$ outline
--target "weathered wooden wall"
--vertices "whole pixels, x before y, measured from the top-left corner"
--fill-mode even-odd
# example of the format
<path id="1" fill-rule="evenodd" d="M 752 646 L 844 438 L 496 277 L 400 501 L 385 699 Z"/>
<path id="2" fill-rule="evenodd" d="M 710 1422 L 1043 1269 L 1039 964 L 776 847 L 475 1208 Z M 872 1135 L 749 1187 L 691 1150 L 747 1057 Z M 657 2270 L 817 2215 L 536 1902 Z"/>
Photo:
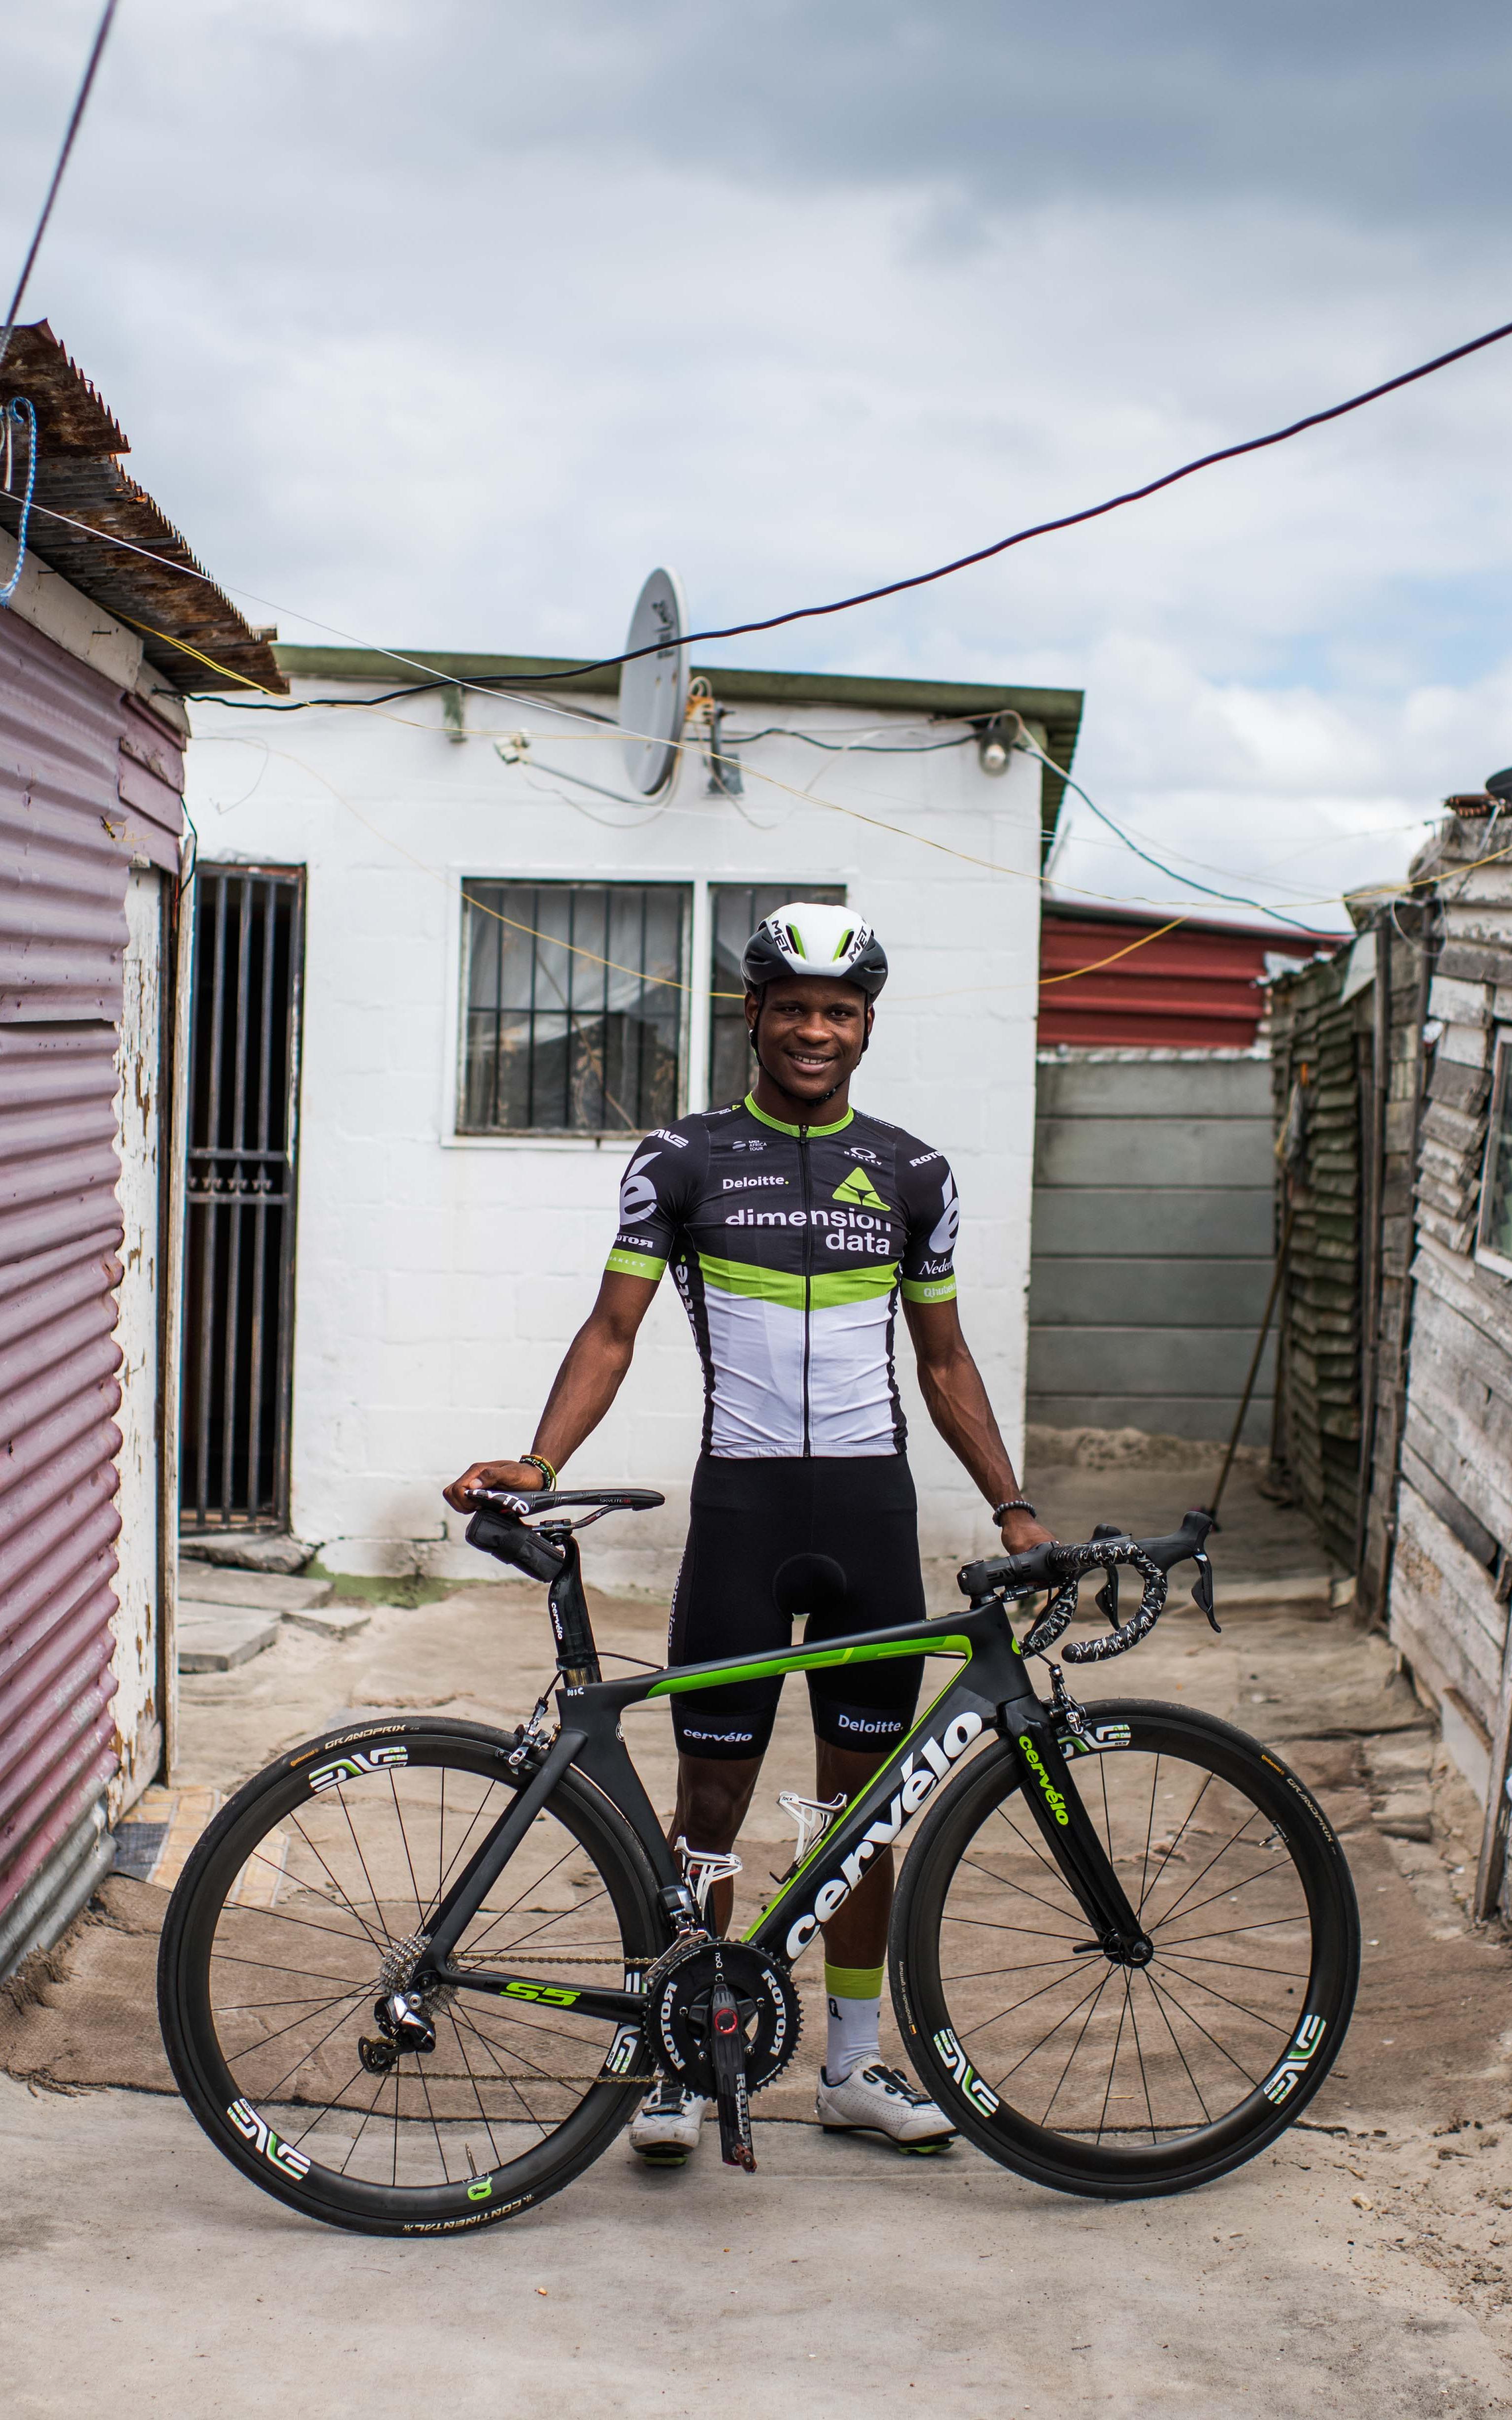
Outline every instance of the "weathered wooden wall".
<path id="1" fill-rule="evenodd" d="M 1375 1152 L 1365 1280 L 1362 1397 L 1371 1413 L 1362 1449 L 1365 1501 L 1358 1566 L 1360 1604 L 1365 1614 L 1383 1624 L 1396 1519 L 1398 1469 L 1405 1414 L 1414 1229 L 1413 1192 L 1427 1062 L 1423 1034 L 1439 926 L 1433 905 L 1397 901 L 1377 925 L 1377 978 L 1383 985 L 1386 1001 L 1373 1001 L 1373 1039 L 1387 1044 L 1383 1083 L 1378 1088 L 1375 1126 L 1367 1135 Z"/>
<path id="2" fill-rule="evenodd" d="M 1512 874 L 1505 863 L 1478 864 L 1495 846 L 1485 823 L 1450 819 L 1418 862 L 1418 876 L 1432 876 L 1443 941 L 1428 999 L 1429 1016 L 1440 1027 L 1427 1089 L 1416 1185 L 1416 1250 L 1395 1557 L 1390 1580 L 1389 1634 L 1444 1712 L 1446 1738 L 1458 1725 L 1459 1759 L 1473 1781 L 1483 1782 L 1506 1677 L 1507 1596 L 1512 1587 L 1512 1281 L 1476 1258 L 1475 1244 L 1496 1034 L 1512 1027 Z"/>
<path id="3" fill-rule="evenodd" d="M 1343 1569 L 1352 1569 L 1358 1519 L 1361 1419 L 1362 1053 L 1370 1041 L 1370 986 L 1343 997 L 1351 953 L 1348 945 L 1335 957 L 1276 983 L 1272 993 L 1273 1084 L 1278 1134 L 1284 1131 L 1295 1086 L 1300 1086 L 1304 1107 L 1300 1146 L 1281 1168 L 1278 1230 L 1292 1217 L 1287 1265 L 1277 1314 L 1280 1332 L 1275 1450 L 1294 1493 Z"/>

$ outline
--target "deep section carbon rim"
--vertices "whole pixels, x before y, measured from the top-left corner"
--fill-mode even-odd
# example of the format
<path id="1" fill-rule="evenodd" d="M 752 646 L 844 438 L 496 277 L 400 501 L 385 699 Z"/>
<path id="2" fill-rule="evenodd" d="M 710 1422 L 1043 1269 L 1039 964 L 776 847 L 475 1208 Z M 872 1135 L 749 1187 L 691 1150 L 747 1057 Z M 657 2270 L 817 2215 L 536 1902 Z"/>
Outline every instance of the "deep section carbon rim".
<path id="1" fill-rule="evenodd" d="M 1237 2165 L 1272 2139 L 1315 2092 L 1338 2049 L 1352 2003 L 1359 1956 L 1358 1918 L 1344 1854 L 1307 1792 L 1285 1766 L 1227 1726 L 1176 1708 L 1126 1704 L 1089 1708 L 1091 1749 L 1067 1759 L 1085 1807 L 1154 1948 L 1147 1966 L 1115 1964 L 1104 1956 L 1019 1792 L 1017 1758 L 1006 1745 L 982 1756 L 933 1812 L 907 1866 L 894 1930 L 895 1988 L 910 2049 L 967 2133 L 1006 2164 L 1069 2190 L 1116 2195 L 1176 2191 Z"/>
<path id="2" fill-rule="evenodd" d="M 658 1942 L 650 1881 L 618 1819 L 589 1787 L 568 1776 L 532 1826 L 457 1945 L 455 1968 L 513 1971 L 535 1978 L 533 1998 L 449 1985 L 425 2000 L 435 2047 L 393 2054 L 376 2020 L 376 2003 L 406 1983 L 432 1910 L 514 1799 L 521 1779 L 504 1761 L 510 1742 L 469 1725 L 350 1734 L 279 1762 L 223 1811 L 185 1871 L 164 1930 L 159 1993 L 170 2058 L 195 2114 L 223 2149 L 267 2189 L 320 2217 L 348 2226 L 428 2231 L 486 2223 L 554 2191 L 607 2145 L 643 2086 L 640 2044 L 573 2007 L 579 1990 L 635 1988 Z"/>

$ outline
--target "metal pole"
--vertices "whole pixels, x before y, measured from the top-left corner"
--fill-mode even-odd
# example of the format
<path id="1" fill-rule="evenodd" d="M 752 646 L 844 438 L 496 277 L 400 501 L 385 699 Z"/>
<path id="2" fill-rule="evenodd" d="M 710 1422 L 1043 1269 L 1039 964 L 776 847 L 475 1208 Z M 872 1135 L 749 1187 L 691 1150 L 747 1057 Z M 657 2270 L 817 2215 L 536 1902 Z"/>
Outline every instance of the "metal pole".
<path id="1" fill-rule="evenodd" d="M 1211 1504 L 1204 1508 L 1217 1526 L 1218 1508 L 1233 1464 L 1257 1379 L 1285 1271 L 1295 1213 L 1289 1194 L 1268 1299 L 1220 1477 Z"/>

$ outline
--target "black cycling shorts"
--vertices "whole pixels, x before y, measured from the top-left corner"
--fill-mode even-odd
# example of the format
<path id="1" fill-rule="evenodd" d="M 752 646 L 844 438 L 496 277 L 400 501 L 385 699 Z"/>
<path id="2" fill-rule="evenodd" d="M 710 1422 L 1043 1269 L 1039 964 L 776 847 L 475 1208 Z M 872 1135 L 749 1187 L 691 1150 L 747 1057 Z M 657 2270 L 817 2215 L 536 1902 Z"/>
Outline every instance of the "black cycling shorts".
<path id="1" fill-rule="evenodd" d="M 783 1652 L 795 1646 L 794 1623 L 803 1618 L 805 1643 L 850 1632 L 900 1627 L 925 1619 L 914 1485 L 904 1456 L 699 1460 L 692 1485 L 690 1528 L 671 1606 L 668 1658 L 671 1666 Z M 838 1746 L 889 1751 L 911 1726 L 922 1672 L 922 1657 L 910 1656 L 808 1674 L 815 1735 Z M 676 1696 L 671 1701 L 677 1747 L 687 1755 L 729 1760 L 760 1757 L 769 1743 L 783 1682 L 781 1676 Z"/>

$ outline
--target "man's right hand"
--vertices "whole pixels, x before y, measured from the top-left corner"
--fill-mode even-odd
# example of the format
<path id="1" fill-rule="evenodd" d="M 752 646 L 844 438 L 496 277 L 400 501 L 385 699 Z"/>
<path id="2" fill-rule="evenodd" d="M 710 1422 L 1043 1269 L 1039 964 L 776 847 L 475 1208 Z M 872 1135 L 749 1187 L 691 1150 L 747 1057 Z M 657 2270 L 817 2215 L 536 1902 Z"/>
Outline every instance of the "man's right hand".
<path id="1" fill-rule="evenodd" d="M 450 1506 L 458 1512 L 469 1513 L 476 1509 L 476 1491 L 498 1490 L 523 1494 L 543 1489 L 545 1482 L 542 1473 L 532 1465 L 514 1461 L 483 1462 L 471 1466 L 455 1481 L 443 1488 L 443 1497 Z"/>

